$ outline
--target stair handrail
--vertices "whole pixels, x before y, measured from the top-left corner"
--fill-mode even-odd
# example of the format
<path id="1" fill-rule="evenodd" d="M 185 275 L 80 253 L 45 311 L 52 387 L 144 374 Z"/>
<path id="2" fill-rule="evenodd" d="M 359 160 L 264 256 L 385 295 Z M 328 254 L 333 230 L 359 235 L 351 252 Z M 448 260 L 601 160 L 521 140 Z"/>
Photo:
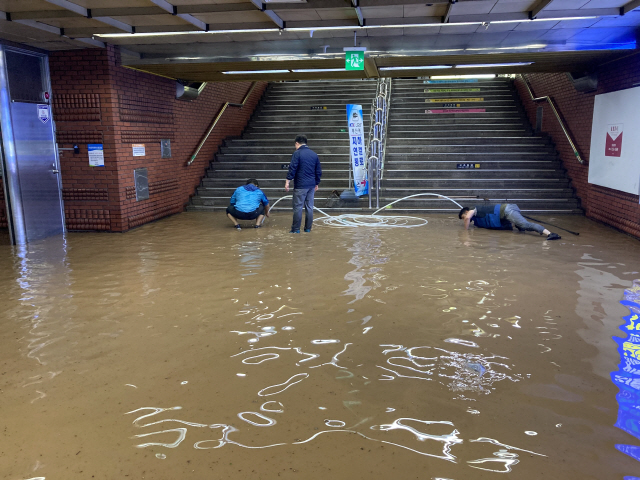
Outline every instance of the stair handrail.
<path id="1" fill-rule="evenodd" d="M 386 144 L 388 125 L 388 117 L 391 104 L 392 77 L 385 79 L 388 85 L 385 92 L 386 96 L 383 115 L 382 147 L 380 167 L 380 182 L 383 178 L 384 172 L 384 166 L 386 154 Z"/>
<path id="2" fill-rule="evenodd" d="M 194 162 L 198 154 L 202 148 L 212 132 L 225 111 L 229 107 L 237 107 L 242 108 L 246 103 L 251 94 L 256 86 L 257 82 L 253 81 L 241 103 L 224 102 L 225 103 L 218 112 L 208 130 L 199 144 L 194 153 L 189 160 L 186 165 L 189 166 Z"/>
<path id="3" fill-rule="evenodd" d="M 555 104 L 550 96 L 539 97 L 535 97 L 531 87 L 526 77 L 522 74 L 516 74 L 522 79 L 530 98 L 534 102 L 547 101 L 551 108 L 574 153 L 575 156 L 579 163 L 585 164 L 585 162 L 578 151 L 576 146 Z"/>
<path id="4" fill-rule="evenodd" d="M 379 78 L 377 83 L 376 96 L 372 103 L 369 141 L 367 147 L 367 156 L 369 208 L 372 208 L 372 199 L 374 189 L 375 191 L 377 209 L 379 207 L 379 201 L 380 183 L 382 176 L 382 171 L 384 164 L 384 155 L 386 148 L 386 138 L 388 111 L 388 107 L 390 99 L 391 83 L 391 78 Z"/>

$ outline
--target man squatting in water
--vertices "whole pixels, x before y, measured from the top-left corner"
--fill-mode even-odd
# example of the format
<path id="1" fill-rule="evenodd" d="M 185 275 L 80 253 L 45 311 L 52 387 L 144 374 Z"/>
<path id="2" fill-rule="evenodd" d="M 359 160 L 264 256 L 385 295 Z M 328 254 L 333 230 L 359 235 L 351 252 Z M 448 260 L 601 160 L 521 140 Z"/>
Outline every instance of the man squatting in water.
<path id="1" fill-rule="evenodd" d="M 513 204 L 497 204 L 493 205 L 476 206 L 472 209 L 464 206 L 459 213 L 459 219 L 464 220 L 465 229 L 468 229 L 471 221 L 476 227 L 492 229 L 508 230 L 512 230 L 514 224 L 519 231 L 535 231 L 542 235 L 546 235 L 548 240 L 556 240 L 561 239 L 560 235 L 551 232 L 542 226 L 538 224 L 527 221 L 522 215 L 517 205 Z"/>

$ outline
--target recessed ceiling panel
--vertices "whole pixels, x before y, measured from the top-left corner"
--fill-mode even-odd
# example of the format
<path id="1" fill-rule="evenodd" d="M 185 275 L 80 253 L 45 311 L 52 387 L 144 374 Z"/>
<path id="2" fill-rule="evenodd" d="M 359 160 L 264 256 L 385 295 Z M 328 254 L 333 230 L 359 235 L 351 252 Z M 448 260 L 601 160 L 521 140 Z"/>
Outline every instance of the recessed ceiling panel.
<path id="1" fill-rule="evenodd" d="M 459 2 L 454 4 L 451 9 L 451 15 L 485 14 L 491 12 L 498 0 L 475 0 L 477 1 Z"/>
<path id="2" fill-rule="evenodd" d="M 590 0 L 553 0 L 549 5 L 545 7 L 545 10 L 559 10 L 578 9 L 582 7 L 587 4 Z"/>
<path id="3" fill-rule="evenodd" d="M 501 13 L 505 13 L 524 12 L 529 11 L 537 4 L 537 0 L 499 0 L 493 8 L 490 13 L 494 14 Z"/>
<path id="4" fill-rule="evenodd" d="M 345 19 L 349 19 L 358 18 L 354 8 L 329 8 L 327 9 L 316 9 L 316 11 L 322 20 Z"/>

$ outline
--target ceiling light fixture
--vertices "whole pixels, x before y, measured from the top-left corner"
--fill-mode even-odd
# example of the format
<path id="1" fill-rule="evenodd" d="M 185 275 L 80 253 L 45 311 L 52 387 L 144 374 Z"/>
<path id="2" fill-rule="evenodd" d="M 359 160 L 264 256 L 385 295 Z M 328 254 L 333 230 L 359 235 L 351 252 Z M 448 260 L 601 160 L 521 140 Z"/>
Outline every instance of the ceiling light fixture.
<path id="1" fill-rule="evenodd" d="M 465 64 L 455 65 L 455 68 L 480 68 L 501 67 L 524 66 L 530 65 L 535 62 L 515 62 L 513 63 L 507 63 L 485 64 Z"/>
<path id="2" fill-rule="evenodd" d="M 498 20 L 488 22 L 491 24 L 504 24 L 515 23 L 538 22 L 547 22 L 552 21 L 556 22 L 565 21 L 580 20 L 595 19 L 599 17 L 595 16 L 584 16 L 582 17 L 565 17 L 543 18 L 536 18 L 531 20 L 527 19 L 513 20 Z"/>
<path id="3" fill-rule="evenodd" d="M 429 78 L 434 79 L 489 79 L 497 77 L 495 74 L 479 74 L 477 75 L 455 75 L 433 76 Z"/>
<path id="4" fill-rule="evenodd" d="M 451 23 L 398 24 L 390 25 L 354 26 L 301 27 L 285 28 L 281 29 L 277 28 L 251 29 L 225 30 L 195 31 L 161 32 L 121 33 L 98 34 L 92 35 L 97 38 L 144 37 L 175 36 L 182 35 L 232 34 L 237 33 L 265 33 L 292 32 L 333 31 L 363 31 L 375 29 L 403 29 L 433 27 L 470 26 L 475 25 L 479 26 L 486 22 L 455 22 Z M 565 21 L 591 19 L 600 18 L 593 16 L 587 16 L 583 17 L 545 18 L 493 21 L 489 24 L 526 23 L 532 22 Z"/>
<path id="5" fill-rule="evenodd" d="M 250 71 L 223 71 L 220 73 L 224 74 L 241 75 L 264 74 L 288 73 L 290 73 L 290 70 L 252 70 Z"/>
<path id="6" fill-rule="evenodd" d="M 436 69 L 447 69 L 453 67 L 450 65 L 431 65 L 427 66 L 408 66 L 386 67 L 380 67 L 379 69 L 380 71 L 399 70 L 413 70 Z"/>
<path id="7" fill-rule="evenodd" d="M 327 72 L 346 72 L 345 68 L 331 68 L 329 69 L 296 69 L 292 70 L 292 72 L 297 73 L 306 73 Z"/>

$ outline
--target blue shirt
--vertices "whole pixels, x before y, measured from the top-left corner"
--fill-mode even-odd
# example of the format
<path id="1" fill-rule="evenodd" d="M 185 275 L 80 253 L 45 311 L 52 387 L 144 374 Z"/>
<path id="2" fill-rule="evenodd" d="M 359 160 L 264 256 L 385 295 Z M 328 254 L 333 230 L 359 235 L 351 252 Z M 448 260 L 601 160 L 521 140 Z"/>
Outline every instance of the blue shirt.
<path id="1" fill-rule="evenodd" d="M 269 204 L 269 201 L 262 191 L 256 186 L 252 184 L 237 187 L 230 200 L 230 204 L 235 206 L 236 210 L 247 213 L 255 211 L 260 205 L 262 202 L 265 206 Z"/>
<path id="2" fill-rule="evenodd" d="M 287 180 L 294 180 L 294 188 L 307 188 L 319 185 L 322 171 L 319 159 L 316 153 L 309 149 L 307 145 L 302 145 L 293 153 L 287 175 Z"/>

